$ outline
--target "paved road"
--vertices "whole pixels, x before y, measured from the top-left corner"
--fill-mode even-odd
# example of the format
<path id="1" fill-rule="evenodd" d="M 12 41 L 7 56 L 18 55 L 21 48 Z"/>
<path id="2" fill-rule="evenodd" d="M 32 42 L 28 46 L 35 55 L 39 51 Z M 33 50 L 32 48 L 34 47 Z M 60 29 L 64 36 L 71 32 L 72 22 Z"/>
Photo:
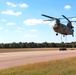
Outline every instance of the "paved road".
<path id="1" fill-rule="evenodd" d="M 18 52 L 4 53 L 0 53 L 0 69 L 4 69 L 12 67 L 21 65 L 34 63 L 39 62 L 47 61 L 61 59 L 71 57 L 76 56 L 76 50 L 69 50 L 67 51 L 36 51 L 22 52 Z"/>

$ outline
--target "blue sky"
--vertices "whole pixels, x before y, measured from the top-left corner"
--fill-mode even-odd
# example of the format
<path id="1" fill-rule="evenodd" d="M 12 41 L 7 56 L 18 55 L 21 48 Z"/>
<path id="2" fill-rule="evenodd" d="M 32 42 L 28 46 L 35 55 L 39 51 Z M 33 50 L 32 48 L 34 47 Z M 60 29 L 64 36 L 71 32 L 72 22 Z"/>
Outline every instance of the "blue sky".
<path id="1" fill-rule="evenodd" d="M 49 42 L 61 42 L 61 37 L 60 33 L 57 37 L 52 27 L 53 26 L 53 22 L 43 22 L 44 19 L 48 19 L 42 16 L 41 15 L 41 14 L 45 14 L 55 17 L 63 17 L 60 15 L 66 15 L 64 16 L 71 17 L 76 16 L 76 0 L 67 0 L 69 1 L 65 0 L 0 0 L 0 43 L 4 43 L 17 42 L 46 42 L 44 41 Z M 76 41 L 76 24 L 74 23 L 73 22 L 74 30 L 74 36 L 73 38 L 70 34 L 70 36 L 67 36 L 67 42 L 72 42 Z M 65 39 L 63 36 L 63 41 L 65 41 Z M 71 19 L 74 20 L 76 20 L 76 18 Z M 64 21 L 66 21 L 65 19 Z"/>

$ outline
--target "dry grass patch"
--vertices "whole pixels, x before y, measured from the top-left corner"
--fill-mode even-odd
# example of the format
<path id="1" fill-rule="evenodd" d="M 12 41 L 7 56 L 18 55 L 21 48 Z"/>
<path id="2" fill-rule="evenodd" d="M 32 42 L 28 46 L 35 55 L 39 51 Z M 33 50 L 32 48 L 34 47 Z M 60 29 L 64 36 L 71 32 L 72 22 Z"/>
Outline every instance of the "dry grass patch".
<path id="1" fill-rule="evenodd" d="M 76 57 L 71 58 L 59 60 L 55 60 L 47 62 L 38 63 L 26 65 L 25 66 L 21 66 L 13 68 L 12 68 L 5 70 L 0 71 L 0 75 L 76 75 Z"/>

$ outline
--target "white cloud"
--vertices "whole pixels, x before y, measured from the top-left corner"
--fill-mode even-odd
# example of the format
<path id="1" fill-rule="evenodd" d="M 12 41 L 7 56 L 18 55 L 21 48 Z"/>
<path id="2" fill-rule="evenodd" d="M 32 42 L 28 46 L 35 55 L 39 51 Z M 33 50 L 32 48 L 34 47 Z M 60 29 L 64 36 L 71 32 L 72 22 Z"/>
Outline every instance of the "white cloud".
<path id="1" fill-rule="evenodd" d="M 23 8 L 27 8 L 28 6 L 28 5 L 24 3 L 20 4 L 15 4 L 10 2 L 6 2 L 7 5 L 13 7 L 21 6 L 19 7 Z"/>
<path id="2" fill-rule="evenodd" d="M 16 28 L 19 30 L 23 30 L 24 29 L 20 27 Z"/>
<path id="3" fill-rule="evenodd" d="M 1 19 L 1 21 L 6 22 L 6 20 L 5 19 Z"/>
<path id="4" fill-rule="evenodd" d="M 63 8 L 67 9 L 71 9 L 71 6 L 69 5 L 67 5 Z"/>
<path id="5" fill-rule="evenodd" d="M 16 24 L 12 22 L 11 22 L 10 22 L 5 25 L 11 26 Z"/>
<path id="6" fill-rule="evenodd" d="M 54 26 L 55 22 L 56 21 L 51 21 L 49 24 L 49 25 Z"/>
<path id="7" fill-rule="evenodd" d="M 14 7 L 18 6 L 17 5 L 10 2 L 6 2 L 7 5 Z"/>
<path id="8" fill-rule="evenodd" d="M 33 32 L 36 32 L 38 30 L 35 29 L 33 29 L 29 31 Z"/>
<path id="9" fill-rule="evenodd" d="M 24 3 L 23 4 L 19 4 L 20 7 L 24 8 L 28 7 L 28 5 Z"/>
<path id="10" fill-rule="evenodd" d="M 7 11 L 2 11 L 1 14 L 4 14 L 13 15 L 17 16 L 22 14 L 22 12 L 15 12 L 12 10 L 5 10 Z"/>
<path id="11" fill-rule="evenodd" d="M 10 30 L 5 30 L 5 32 L 8 32 Z"/>
<path id="12" fill-rule="evenodd" d="M 35 35 L 28 34 L 24 35 L 24 38 L 36 38 L 38 36 Z"/>
<path id="13" fill-rule="evenodd" d="M 42 19 L 28 19 L 22 22 L 26 25 L 36 25 L 43 24 L 47 24 L 51 22 L 40 20 Z"/>
<path id="14" fill-rule="evenodd" d="M 0 27 L 0 30 L 3 30 L 3 27 Z"/>
<path id="15" fill-rule="evenodd" d="M 20 32 L 18 33 L 22 32 L 23 28 L 19 27 L 18 26 L 17 30 L 14 31 L 16 32 Z"/>
<path id="16" fill-rule="evenodd" d="M 27 25 L 31 25 L 42 24 L 42 20 L 40 19 L 28 19 L 23 22 L 23 23 Z"/>
<path id="17" fill-rule="evenodd" d="M 15 32 L 19 32 L 18 33 L 22 32 L 22 30 L 15 30 Z"/>
<path id="18" fill-rule="evenodd" d="M 76 18 L 72 18 L 72 21 L 76 21 Z"/>

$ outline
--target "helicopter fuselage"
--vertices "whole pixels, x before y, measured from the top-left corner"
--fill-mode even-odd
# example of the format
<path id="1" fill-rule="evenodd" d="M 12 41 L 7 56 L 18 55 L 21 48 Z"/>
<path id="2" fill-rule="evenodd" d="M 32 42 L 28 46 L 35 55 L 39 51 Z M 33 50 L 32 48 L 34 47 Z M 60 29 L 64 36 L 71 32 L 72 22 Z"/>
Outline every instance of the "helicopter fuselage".
<path id="1" fill-rule="evenodd" d="M 57 36 L 58 34 L 59 33 L 63 35 L 70 35 L 74 36 L 74 32 L 73 28 L 75 27 L 72 26 L 72 22 L 76 22 L 76 21 L 70 21 L 66 16 L 62 15 L 64 18 L 58 18 L 53 17 L 43 14 L 41 15 L 45 17 L 52 19 L 50 20 L 46 20 L 49 21 L 55 20 L 55 25 L 54 23 L 53 29 L 56 33 Z M 68 22 L 67 25 L 61 23 L 60 20 L 60 19 L 64 19 L 65 18 Z"/>
<path id="2" fill-rule="evenodd" d="M 74 30 L 71 28 L 65 25 L 60 23 L 61 24 L 55 24 L 53 27 L 54 31 L 57 33 L 59 33 L 63 35 L 73 35 Z"/>

